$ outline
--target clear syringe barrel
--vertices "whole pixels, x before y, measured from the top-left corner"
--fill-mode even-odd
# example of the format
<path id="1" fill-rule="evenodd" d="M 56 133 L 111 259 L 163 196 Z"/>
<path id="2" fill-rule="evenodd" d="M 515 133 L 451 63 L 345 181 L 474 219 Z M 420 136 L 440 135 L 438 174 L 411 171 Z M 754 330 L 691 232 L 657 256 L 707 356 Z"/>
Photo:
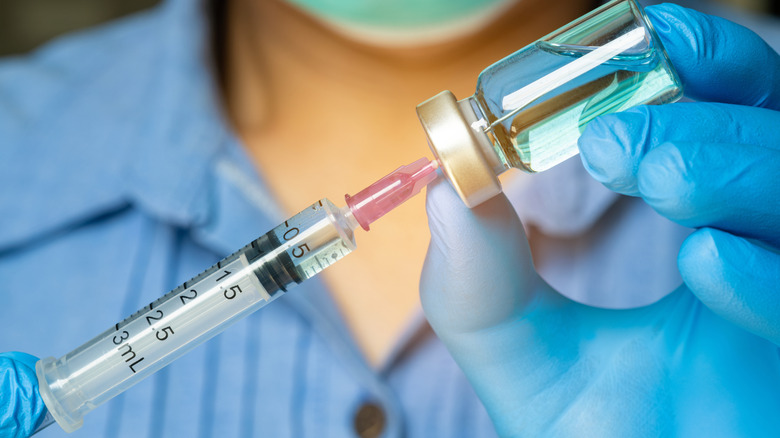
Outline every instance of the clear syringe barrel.
<path id="1" fill-rule="evenodd" d="M 83 416 L 198 345 L 219 333 L 231 324 L 271 302 L 292 287 L 315 275 L 356 248 L 353 231 L 359 225 L 348 208 L 341 210 L 327 199 L 322 199 L 246 246 L 110 328 L 100 335 L 73 351 L 58 359 L 51 357 L 40 360 L 36 366 L 40 393 L 50 413 L 65 431 L 71 432 L 83 425 Z"/>

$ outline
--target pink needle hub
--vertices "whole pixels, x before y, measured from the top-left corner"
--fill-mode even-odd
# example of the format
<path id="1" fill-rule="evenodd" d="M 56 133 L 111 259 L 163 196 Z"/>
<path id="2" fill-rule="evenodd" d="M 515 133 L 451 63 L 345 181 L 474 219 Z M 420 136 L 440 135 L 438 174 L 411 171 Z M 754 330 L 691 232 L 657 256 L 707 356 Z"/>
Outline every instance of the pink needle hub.
<path id="1" fill-rule="evenodd" d="M 431 161 L 426 158 L 422 158 L 410 164 L 400 167 L 386 176 L 364 189 L 353 196 L 345 195 L 345 200 L 353 215 L 362 228 L 368 231 L 369 225 L 387 213 L 403 203 L 421 191 L 426 186 L 435 180 L 437 176 L 438 161 Z"/>

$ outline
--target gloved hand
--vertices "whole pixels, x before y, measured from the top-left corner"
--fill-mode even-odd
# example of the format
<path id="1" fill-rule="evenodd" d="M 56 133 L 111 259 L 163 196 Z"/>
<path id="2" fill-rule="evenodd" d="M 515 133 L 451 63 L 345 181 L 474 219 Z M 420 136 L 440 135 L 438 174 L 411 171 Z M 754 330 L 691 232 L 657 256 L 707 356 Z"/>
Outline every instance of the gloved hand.
<path id="1" fill-rule="evenodd" d="M 725 437 L 778 435 L 780 425 L 780 356 L 775 342 L 780 342 L 780 299 L 768 292 L 780 282 L 779 261 L 776 251 L 756 239 L 772 244 L 778 243 L 778 189 L 769 177 L 773 164 L 777 169 L 778 119 L 772 110 L 699 103 L 642 109 L 602 119 L 584 133 L 580 146 L 589 169 L 612 187 L 620 187 L 623 192 L 642 195 L 663 214 L 686 225 L 713 226 L 694 233 L 681 251 L 680 266 L 687 284 L 653 305 L 631 310 L 598 309 L 578 304 L 556 293 L 535 273 L 522 227 L 507 199 L 501 195 L 469 211 L 446 183 L 439 183 L 429 189 L 427 204 L 432 237 L 421 282 L 421 300 L 428 319 L 474 387 L 501 436 L 592 436 L 605 437 L 688 436 Z M 777 105 L 779 81 L 766 76 L 780 74 L 777 57 L 759 39 L 740 27 L 670 5 L 647 9 L 691 95 L 737 103 Z M 729 94 L 719 81 L 735 81 L 737 90 Z M 629 130 L 630 123 L 650 126 L 646 129 Z M 736 262 L 741 254 L 749 268 Z M 666 110 L 672 115 L 656 123 Z M 716 154 L 728 151 L 728 160 Z"/>
<path id="2" fill-rule="evenodd" d="M 754 33 L 731 22 L 672 5 L 646 8 L 680 75 L 687 96 L 701 102 L 641 107 L 597 119 L 587 127 L 580 140 L 581 157 L 590 174 L 611 189 L 624 194 L 641 197 L 660 214 L 683 225 L 700 229 L 686 240 L 679 255 L 678 264 L 685 283 L 706 306 L 727 320 L 776 343 L 780 343 L 780 257 L 776 248 L 780 247 L 780 111 L 780 56 Z"/>
<path id="3" fill-rule="evenodd" d="M 26 353 L 14 352 L 0 353 L 0 438 L 29 437 L 46 416 L 46 408 L 38 392 L 38 385 L 35 370 L 35 364 L 38 359 Z"/>

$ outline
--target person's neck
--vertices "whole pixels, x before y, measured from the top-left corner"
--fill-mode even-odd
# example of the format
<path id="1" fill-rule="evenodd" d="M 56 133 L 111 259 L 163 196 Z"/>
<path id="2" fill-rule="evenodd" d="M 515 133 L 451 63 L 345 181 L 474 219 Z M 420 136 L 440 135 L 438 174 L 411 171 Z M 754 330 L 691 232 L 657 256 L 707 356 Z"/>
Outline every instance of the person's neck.
<path id="1" fill-rule="evenodd" d="M 336 96 L 371 96 L 384 104 L 396 102 L 409 108 L 445 89 L 451 89 L 460 99 L 472 94 L 479 72 L 489 65 L 581 14 L 585 6 L 582 1 L 558 2 L 555 8 L 540 0 L 522 0 L 495 22 L 477 34 L 433 46 L 413 48 L 385 48 L 363 45 L 340 36 L 284 1 L 276 0 L 236 0 L 229 8 L 227 30 L 226 100 L 230 117 L 240 132 L 252 131 L 270 117 L 269 111 L 283 111 L 285 106 L 296 108 L 318 101 L 322 103 Z"/>
<path id="2" fill-rule="evenodd" d="M 358 190 L 398 166 L 426 155 L 425 137 L 415 115 L 414 105 L 447 88 L 463 99 L 472 94 L 480 70 L 583 12 L 570 6 L 583 0 L 569 0 L 568 8 L 557 2 L 558 12 L 537 4 L 542 0 L 524 0 L 499 23 L 495 23 L 479 35 L 435 47 L 400 50 L 380 49 L 361 45 L 337 36 L 281 0 L 235 0 L 226 28 L 230 30 L 224 85 L 231 119 L 251 158 L 275 197 L 290 215 L 319 198 L 340 199 L 346 191 Z M 387 355 L 418 305 L 417 283 L 428 240 L 422 197 L 415 197 L 360 236 L 361 249 L 321 275 L 369 363 L 378 364 Z"/>

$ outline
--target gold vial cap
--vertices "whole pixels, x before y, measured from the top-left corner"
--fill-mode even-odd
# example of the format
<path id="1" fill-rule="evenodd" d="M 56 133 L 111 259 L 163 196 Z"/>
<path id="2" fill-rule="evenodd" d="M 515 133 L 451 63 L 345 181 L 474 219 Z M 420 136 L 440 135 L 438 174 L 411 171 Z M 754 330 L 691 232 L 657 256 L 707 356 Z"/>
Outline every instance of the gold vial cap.
<path id="1" fill-rule="evenodd" d="M 454 95 L 449 91 L 444 91 L 417 106 L 417 113 L 426 133 L 430 148 L 438 161 L 446 177 L 466 205 L 472 208 L 501 192 L 501 185 L 493 169 L 485 155 L 490 148 L 485 145 L 486 139 L 479 139 L 478 132 L 471 128 L 471 123 L 476 122 L 476 116 L 464 114 Z"/>

